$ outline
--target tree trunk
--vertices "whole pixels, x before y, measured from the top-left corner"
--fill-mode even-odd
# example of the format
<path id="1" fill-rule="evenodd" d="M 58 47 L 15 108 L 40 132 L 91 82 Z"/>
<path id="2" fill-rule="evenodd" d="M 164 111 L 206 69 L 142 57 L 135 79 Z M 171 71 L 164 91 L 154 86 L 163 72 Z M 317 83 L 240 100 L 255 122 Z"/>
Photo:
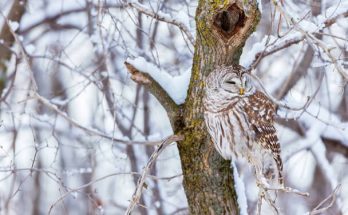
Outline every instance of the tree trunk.
<path id="1" fill-rule="evenodd" d="M 184 178 L 184 186 L 191 214 L 239 214 L 238 204 L 230 165 L 230 161 L 223 160 L 221 156 L 216 152 L 206 129 L 204 122 L 202 100 L 203 95 L 204 79 L 216 66 L 223 65 L 238 64 L 240 55 L 246 40 L 253 31 L 259 20 L 260 16 L 255 0 L 253 3 L 244 6 L 240 3 L 236 3 L 216 0 L 214 1 L 200 0 L 196 13 L 196 20 L 197 34 L 191 80 L 187 98 L 185 103 L 182 108 L 182 116 L 177 118 L 174 122 L 174 133 L 184 135 L 185 140 L 178 144 Z"/>
<path id="2" fill-rule="evenodd" d="M 209 136 L 204 122 L 202 102 L 204 83 L 204 79 L 216 66 L 225 65 L 238 64 L 243 47 L 247 38 L 254 30 L 260 18 L 260 14 L 257 7 L 256 0 L 251 3 L 241 3 L 234 0 L 225 1 L 219 0 L 200 0 L 196 13 L 196 22 L 197 34 L 191 79 L 186 102 L 178 107 L 166 92 L 152 77 L 136 68 L 128 62 L 124 63 L 131 74 L 131 78 L 138 83 L 143 84 L 158 100 L 166 110 L 175 134 L 183 136 L 184 140 L 178 143 L 178 146 L 184 178 L 184 186 L 191 214 L 239 214 L 239 211 L 230 162 L 225 160 L 216 152 Z"/>

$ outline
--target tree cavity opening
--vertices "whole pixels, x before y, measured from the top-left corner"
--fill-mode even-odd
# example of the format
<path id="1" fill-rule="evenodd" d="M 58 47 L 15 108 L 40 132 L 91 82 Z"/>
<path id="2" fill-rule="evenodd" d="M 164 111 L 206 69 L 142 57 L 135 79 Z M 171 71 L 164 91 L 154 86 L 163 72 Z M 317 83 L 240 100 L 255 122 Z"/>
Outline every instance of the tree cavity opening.
<path id="1" fill-rule="evenodd" d="M 239 31 L 239 29 L 243 27 L 245 22 L 245 15 L 243 10 L 239 8 L 236 4 L 232 4 L 227 10 L 223 10 L 218 13 L 214 18 L 214 23 L 213 23 L 215 28 L 219 33 L 223 35 L 224 38 L 228 39 L 230 38 Z"/>

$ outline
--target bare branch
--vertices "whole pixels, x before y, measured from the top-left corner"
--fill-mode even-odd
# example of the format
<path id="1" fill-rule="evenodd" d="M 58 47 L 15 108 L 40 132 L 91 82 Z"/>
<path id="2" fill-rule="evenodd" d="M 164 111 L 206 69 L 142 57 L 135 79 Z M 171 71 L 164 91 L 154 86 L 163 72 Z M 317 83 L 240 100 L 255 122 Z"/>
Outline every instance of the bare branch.
<path id="1" fill-rule="evenodd" d="M 252 69 L 256 68 L 260 61 L 265 57 L 275 53 L 291 46 L 295 44 L 297 44 L 303 41 L 306 37 L 305 35 L 302 36 L 289 39 L 283 41 L 267 47 L 263 50 L 259 52 L 256 54 L 254 59 L 250 66 L 251 70 Z M 332 25 L 339 19 L 348 17 L 348 11 L 346 11 L 332 18 L 325 20 L 323 24 L 324 24 L 324 28 L 330 27 Z M 314 31 L 313 35 L 318 36 L 320 36 L 320 33 Z"/>
<path id="2" fill-rule="evenodd" d="M 146 8 L 141 5 L 134 2 L 129 2 L 128 5 L 129 6 L 137 10 L 142 13 L 147 15 L 157 20 L 171 24 L 177 26 L 187 37 L 192 45 L 196 44 L 193 36 L 190 32 L 187 26 L 177 20 L 170 17 L 169 17 L 155 13 L 152 11 Z"/>
<path id="3" fill-rule="evenodd" d="M 138 203 L 140 198 L 142 194 L 145 183 L 145 180 L 158 156 L 159 156 L 164 149 L 170 144 L 176 141 L 180 141 L 184 139 L 182 136 L 171 135 L 173 136 L 170 136 L 161 143 L 158 147 L 152 154 L 143 170 L 142 174 L 138 181 L 136 189 L 132 197 L 132 200 L 130 204 L 127 209 L 126 214 L 129 215 L 133 210 Z"/>
<path id="4" fill-rule="evenodd" d="M 311 96 L 307 96 L 307 101 L 302 106 L 298 107 L 293 107 L 289 106 L 286 102 L 282 101 L 279 100 L 275 98 L 266 90 L 265 86 L 263 86 L 262 81 L 255 75 L 250 72 L 249 74 L 259 85 L 265 94 L 279 107 L 280 107 L 293 111 L 301 111 L 299 115 L 298 113 L 297 119 L 298 118 L 304 113 L 311 103 L 320 89 L 320 85 L 323 79 L 324 75 L 322 74 L 320 78 L 320 83 L 316 90 Z"/>
<path id="5" fill-rule="evenodd" d="M 81 13 L 86 11 L 89 9 L 87 5 L 86 7 L 76 8 L 71 9 L 61 12 L 57 13 L 57 14 L 46 17 L 39 21 L 19 31 L 20 34 L 26 34 L 28 33 L 35 28 L 41 25 L 46 24 L 52 25 L 56 25 L 57 20 L 63 17 L 78 13 Z M 104 7 L 102 8 L 121 8 L 124 6 L 120 4 L 106 4 L 102 6 Z M 92 7 L 99 7 L 99 5 L 95 5 L 91 3 Z"/>
<path id="6" fill-rule="evenodd" d="M 11 47 L 15 41 L 12 35 L 10 26 L 4 23 L 2 29 L 0 29 L 0 38 L 3 42 L 4 43 L 0 43 L 0 94 L 1 96 L 2 92 L 6 85 L 6 75 L 7 67 L 5 63 L 11 58 L 12 51 L 8 48 Z M 21 1 L 19 0 L 14 0 L 11 8 L 7 16 L 0 11 L 1 14 L 4 18 L 6 23 L 6 20 L 10 20 L 15 22 L 19 22 L 25 10 L 25 8 L 26 0 Z"/>
<path id="7" fill-rule="evenodd" d="M 253 69 L 256 68 L 260 61 L 265 57 L 271 55 L 275 53 L 291 46 L 295 44 L 297 44 L 304 40 L 305 37 L 304 36 L 300 37 L 292 38 L 290 39 L 282 41 L 284 42 L 278 43 L 268 48 L 267 47 L 262 51 L 257 53 L 254 60 L 251 64 L 249 68 Z"/>
<path id="8" fill-rule="evenodd" d="M 125 173 L 112 173 L 90 181 L 89 182 L 78 187 L 72 189 L 68 188 L 69 190 L 59 197 L 51 206 L 48 212 L 48 214 L 51 214 L 54 207 L 65 198 L 70 194 L 74 192 L 77 192 L 98 182 L 102 181 L 106 179 L 114 176 L 127 175 L 140 175 L 139 173 L 135 172 L 129 172 Z M 29 169 L 22 168 L 24 169 L 7 170 L 10 171 L 17 171 L 24 170 L 42 172 L 56 176 L 59 180 L 58 181 L 61 179 L 57 177 L 55 172 L 48 171 L 48 170 L 33 168 L 27 168 Z M 149 175 L 147 176 L 154 180 L 166 180 L 170 181 L 170 180 L 179 176 L 181 176 L 182 175 L 177 175 L 169 177 L 159 178 L 152 175 Z M 2 170 L 0 170 L 0 172 L 5 172 Z"/>
<path id="9" fill-rule="evenodd" d="M 326 44 L 317 38 L 315 37 L 314 33 L 307 31 L 301 27 L 298 23 L 294 21 L 295 19 L 291 16 L 274 0 L 272 2 L 281 14 L 282 16 L 286 18 L 287 22 L 292 24 L 296 30 L 302 34 L 307 40 L 309 43 L 309 45 L 315 45 L 318 47 L 320 47 L 329 58 L 334 65 L 336 69 L 340 74 L 345 81 L 346 82 L 348 82 L 348 75 L 344 70 L 340 64 L 339 64 L 337 59 L 332 55 L 331 50 Z"/>
<path id="10" fill-rule="evenodd" d="M 120 139 L 118 139 L 112 136 L 107 135 L 99 131 L 88 128 L 80 124 L 74 120 L 67 116 L 67 114 L 59 109 L 56 105 L 53 104 L 48 100 L 37 93 L 36 94 L 35 92 L 34 97 L 47 107 L 55 112 L 66 120 L 72 125 L 76 127 L 81 129 L 87 133 L 91 135 L 95 135 L 113 141 L 128 145 L 139 144 L 145 145 L 149 145 L 154 146 L 152 145 L 157 145 L 161 142 L 157 141 L 128 141 Z"/>
<path id="11" fill-rule="evenodd" d="M 327 27 L 333 25 L 335 23 L 336 23 L 337 20 L 341 18 L 347 18 L 348 16 L 348 10 L 332 18 L 328 19 L 325 21 L 324 20 L 325 27 Z"/>
<path id="12" fill-rule="evenodd" d="M 124 63 L 128 71 L 131 75 L 132 80 L 133 80 L 138 83 L 144 85 L 157 99 L 165 109 L 166 110 L 172 125 L 174 124 L 175 119 L 177 116 L 179 112 L 179 107 L 172 99 L 164 89 L 149 75 L 139 70 L 129 63 L 127 62 Z"/>
<path id="13" fill-rule="evenodd" d="M 336 201 L 336 197 L 337 193 L 341 187 L 340 183 L 333 191 L 329 196 L 322 201 L 311 211 L 305 214 L 308 215 L 313 215 L 320 214 L 326 211 L 333 206 L 334 202 Z M 322 207 L 326 202 L 329 202 L 328 206 Z"/>
<path id="14" fill-rule="evenodd" d="M 344 139 L 340 140 L 335 139 L 328 137 L 323 136 L 325 135 L 317 136 L 311 136 L 309 135 L 308 137 L 304 136 L 310 132 L 308 131 L 304 132 L 306 131 L 303 130 L 299 120 L 277 119 L 277 123 L 278 123 L 290 129 L 299 135 L 299 136 L 303 138 L 299 140 L 286 147 L 283 152 L 283 160 L 285 161 L 292 157 L 292 156 L 298 152 L 311 148 L 314 144 L 321 140 L 325 145 L 334 151 L 343 155 L 348 158 L 348 148 L 344 142 Z"/>
<path id="15" fill-rule="evenodd" d="M 79 128 L 92 135 L 96 135 L 110 140 L 129 145 L 135 144 L 150 145 L 157 145 L 160 143 L 156 141 L 128 141 L 115 138 L 113 136 L 109 136 L 101 132 L 83 126 L 79 124 L 79 123 L 67 116 L 67 114 L 60 110 L 57 106 L 53 104 L 48 100 L 40 95 L 37 91 L 38 87 L 34 77 L 33 72 L 31 69 L 31 66 L 29 62 L 29 58 L 26 53 L 22 43 L 21 42 L 18 38 L 15 32 L 10 28 L 10 32 L 11 32 L 17 44 L 19 45 L 22 56 L 28 68 L 30 77 L 33 85 L 33 97 L 37 99 L 46 106 L 68 121 L 71 124 Z M 7 23 L 8 26 L 10 24 L 9 23 L 8 19 L 4 19 Z"/>

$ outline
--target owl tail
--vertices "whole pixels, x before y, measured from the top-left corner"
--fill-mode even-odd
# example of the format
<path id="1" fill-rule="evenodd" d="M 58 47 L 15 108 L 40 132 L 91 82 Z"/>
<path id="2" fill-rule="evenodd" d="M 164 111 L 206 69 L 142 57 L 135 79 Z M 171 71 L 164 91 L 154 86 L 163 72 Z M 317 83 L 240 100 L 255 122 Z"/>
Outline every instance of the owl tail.
<path id="1" fill-rule="evenodd" d="M 275 155 L 274 154 L 274 159 L 277 167 L 278 173 L 278 181 L 281 186 L 284 186 L 283 170 L 283 165 L 282 160 L 279 153 Z"/>
<path id="2" fill-rule="evenodd" d="M 273 156 L 264 156 L 262 167 L 262 174 L 266 180 L 268 184 L 272 187 L 284 187 L 283 170 L 283 166 L 280 154 L 273 154 Z"/>

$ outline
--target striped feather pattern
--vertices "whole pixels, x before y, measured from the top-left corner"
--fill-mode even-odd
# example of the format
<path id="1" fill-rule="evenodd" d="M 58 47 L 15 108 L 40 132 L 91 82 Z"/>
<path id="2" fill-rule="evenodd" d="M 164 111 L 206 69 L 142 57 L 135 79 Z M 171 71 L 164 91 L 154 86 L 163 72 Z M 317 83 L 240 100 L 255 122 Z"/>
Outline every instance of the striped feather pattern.
<path id="1" fill-rule="evenodd" d="M 283 185 L 283 175 L 282 177 L 283 166 L 280 154 L 280 146 L 274 126 L 274 118 L 276 110 L 275 106 L 262 92 L 256 91 L 254 86 L 242 96 L 238 94 L 223 90 L 221 87 L 221 81 L 227 74 L 236 70 L 240 71 L 236 73 L 241 79 L 242 84 L 242 77 L 245 73 L 241 72 L 241 68 L 233 66 L 229 67 L 220 68 L 212 72 L 207 78 L 205 94 L 203 101 L 205 110 L 204 115 L 207 129 L 217 150 L 224 159 L 231 159 L 244 158 L 255 167 L 257 177 L 261 177 L 266 178 L 268 183 L 272 185 Z"/>

